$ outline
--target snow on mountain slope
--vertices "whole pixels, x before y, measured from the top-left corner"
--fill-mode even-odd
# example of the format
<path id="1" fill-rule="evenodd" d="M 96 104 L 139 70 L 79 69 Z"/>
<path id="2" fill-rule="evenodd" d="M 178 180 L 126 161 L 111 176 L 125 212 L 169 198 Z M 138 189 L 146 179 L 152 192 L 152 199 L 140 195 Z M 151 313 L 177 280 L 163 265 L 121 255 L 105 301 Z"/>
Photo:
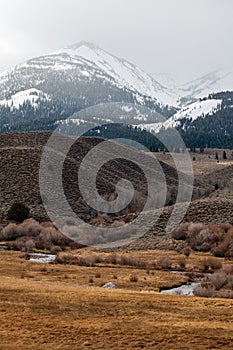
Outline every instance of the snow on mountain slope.
<path id="1" fill-rule="evenodd" d="M 180 107 L 193 101 L 200 97 L 208 96 L 209 93 L 227 90 L 233 90 L 233 74 L 229 71 L 216 71 L 179 87 L 174 86 L 174 82 L 167 75 L 159 76 L 164 81 L 170 81 L 169 86 L 162 84 L 141 69 L 126 60 L 113 55 L 93 44 L 84 41 L 49 54 L 31 59 L 7 71 L 0 74 L 0 106 L 4 105 L 17 107 L 25 101 L 34 103 L 40 99 L 32 95 L 32 90 L 36 89 L 43 95 L 44 102 L 49 95 L 51 103 L 45 103 L 46 115 L 49 116 L 60 113 L 64 116 L 71 115 L 79 110 L 101 103 L 121 102 L 138 104 L 149 108 L 162 114 L 167 118 L 177 109 L 169 107 Z M 155 123 L 156 119 L 149 118 L 140 120 L 141 116 L 134 115 L 139 122 Z"/>
<path id="2" fill-rule="evenodd" d="M 49 100 L 49 99 L 48 95 L 39 90 L 34 88 L 29 88 L 31 89 L 24 90 L 17 93 L 13 95 L 8 99 L 4 99 L 0 101 L 0 105 L 17 108 L 17 109 L 21 106 L 26 102 L 29 102 L 32 106 L 36 108 L 38 103 L 38 100 L 41 99 L 45 100 Z"/>
<path id="3" fill-rule="evenodd" d="M 151 73 L 150 75 L 157 81 L 164 86 L 171 88 L 173 88 L 177 86 L 176 80 L 175 80 L 173 76 L 168 73 Z"/>
<path id="4" fill-rule="evenodd" d="M 151 97 L 158 100 L 161 104 L 175 105 L 177 98 L 171 91 L 151 77 L 151 76 L 135 65 L 122 58 L 119 58 L 113 55 L 93 44 L 84 41 L 79 43 L 57 51 L 54 54 L 68 54 L 68 56 L 74 58 L 81 57 L 90 62 L 94 62 L 96 66 L 106 73 L 114 78 L 118 82 L 121 87 L 125 87 L 138 92 L 143 95 Z"/>
<path id="5" fill-rule="evenodd" d="M 116 102 L 133 104 L 147 107 L 162 114 L 166 117 L 171 115 L 175 110 L 172 106 L 175 101 L 167 89 L 157 82 L 141 69 L 123 59 L 114 56 L 93 44 L 85 42 L 80 43 L 46 55 L 33 58 L 7 71 L 0 74 L 0 101 L 3 101 L 0 105 L 12 105 L 11 96 L 21 92 L 35 88 L 43 92 L 50 97 L 49 103 L 43 103 L 43 108 L 47 117 L 62 113 L 62 116 L 70 116 L 80 110 L 95 105 L 102 103 L 109 103 Z M 25 112 L 28 118 L 31 116 Z M 31 97 L 26 100 L 31 101 Z M 40 117 L 36 113 L 35 117 Z M 15 99 L 18 100 L 18 94 Z M 14 102 L 15 107 L 18 104 Z"/>
<path id="6" fill-rule="evenodd" d="M 180 106 L 187 104 L 191 102 L 196 99 L 200 99 L 201 98 L 206 97 L 210 94 L 225 91 L 233 91 L 233 70 L 216 70 L 198 78 L 188 82 L 180 86 L 170 86 L 170 90 L 173 90 L 174 94 L 178 97 L 179 101 L 177 101 Z"/>
<path id="7" fill-rule="evenodd" d="M 176 101 L 175 106 L 183 106 L 189 104 L 195 100 L 205 97 L 212 93 L 220 92 L 225 91 L 233 91 L 233 70 L 222 69 L 220 70 L 216 70 L 198 78 L 181 85 L 176 84 L 174 79 L 168 74 L 151 74 L 154 78 L 165 86 L 166 86 L 168 93 L 173 96 Z"/>
<path id="8" fill-rule="evenodd" d="M 206 100 L 198 101 L 191 104 L 185 107 L 184 107 L 163 123 L 141 124 L 136 126 L 151 132 L 158 133 L 162 128 L 165 129 L 174 128 L 180 125 L 181 120 L 185 118 L 191 121 L 193 121 L 200 117 L 205 117 L 208 113 L 208 115 L 212 115 L 217 111 L 221 104 L 222 100 L 218 99 L 208 99 Z"/>
<path id="9" fill-rule="evenodd" d="M 201 98 L 210 94 L 210 93 L 230 90 L 231 92 L 233 89 L 233 72 L 229 70 L 216 70 L 206 75 L 187 83 L 182 86 L 180 86 L 180 90 L 183 95 L 188 95 L 197 98 Z"/>

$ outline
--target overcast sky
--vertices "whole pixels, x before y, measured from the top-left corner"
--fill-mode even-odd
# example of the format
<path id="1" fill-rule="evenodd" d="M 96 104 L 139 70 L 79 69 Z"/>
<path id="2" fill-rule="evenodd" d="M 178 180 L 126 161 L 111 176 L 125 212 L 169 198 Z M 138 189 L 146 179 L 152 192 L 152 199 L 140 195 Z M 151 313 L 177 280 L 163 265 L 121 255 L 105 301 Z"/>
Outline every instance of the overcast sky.
<path id="1" fill-rule="evenodd" d="M 148 72 L 171 74 L 180 81 L 188 80 L 218 68 L 230 66 L 233 61 L 233 0 L 227 0 L 40 0 L 36 1 L 28 0 L 0 0 L 1 15 L 0 24 L 0 71 L 10 67 L 29 58 L 84 40 L 93 42 L 115 55 L 123 57 L 136 64 Z"/>

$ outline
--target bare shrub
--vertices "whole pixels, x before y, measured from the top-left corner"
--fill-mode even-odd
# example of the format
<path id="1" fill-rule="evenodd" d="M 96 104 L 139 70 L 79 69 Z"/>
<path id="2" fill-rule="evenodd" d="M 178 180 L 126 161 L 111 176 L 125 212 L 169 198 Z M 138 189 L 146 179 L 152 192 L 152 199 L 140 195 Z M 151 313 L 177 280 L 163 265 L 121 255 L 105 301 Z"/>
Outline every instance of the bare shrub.
<path id="1" fill-rule="evenodd" d="M 211 253 L 217 257 L 222 257 L 229 258 L 233 257 L 233 227 L 228 223 L 217 224 L 213 223 L 206 225 L 199 223 L 195 223 L 191 222 L 188 224 L 186 223 L 179 226 L 172 231 L 172 238 L 185 240 L 185 244 L 189 245 L 193 250 L 198 251 L 206 252 L 211 251 Z M 183 249 L 178 247 L 177 250 Z"/>
<path id="2" fill-rule="evenodd" d="M 228 289 L 229 289 L 233 290 L 233 275 L 227 275 L 227 285 Z"/>
<path id="3" fill-rule="evenodd" d="M 201 223 L 195 223 L 191 222 L 190 224 L 189 222 L 188 231 L 188 236 L 196 235 L 200 233 L 200 231 L 204 230 L 205 229 L 205 225 Z"/>
<path id="4" fill-rule="evenodd" d="M 97 254 L 93 255 L 95 259 L 96 264 L 98 264 L 102 263 L 106 261 L 106 258 L 103 257 Z"/>
<path id="5" fill-rule="evenodd" d="M 200 223 L 192 223 L 192 221 L 189 225 L 188 230 L 188 235 L 187 240 L 189 244 L 193 250 L 200 250 L 200 246 L 204 243 L 201 236 L 199 235 L 201 231 L 205 229 L 205 225 Z"/>
<path id="6" fill-rule="evenodd" d="M 210 235 L 211 237 L 209 230 L 206 228 L 202 229 L 197 235 L 196 239 L 197 245 L 201 245 L 200 246 L 204 243 L 206 243 L 210 241 Z"/>
<path id="7" fill-rule="evenodd" d="M 222 240 L 223 232 L 226 231 L 222 228 L 224 227 L 215 223 L 211 223 L 209 224 L 208 225 L 208 229 L 211 234 L 211 242 L 212 244 L 218 242 Z"/>
<path id="8" fill-rule="evenodd" d="M 51 245 L 50 249 L 51 253 L 57 253 L 62 251 L 61 247 L 57 245 Z"/>
<path id="9" fill-rule="evenodd" d="M 163 257 L 159 259 L 159 264 L 162 268 L 166 269 L 170 269 L 171 267 L 171 259 L 168 257 Z"/>
<path id="10" fill-rule="evenodd" d="M 222 264 L 221 261 L 217 260 L 219 259 L 211 258 L 211 257 L 207 259 L 207 261 L 209 265 L 209 267 L 213 270 L 218 270 L 222 268 Z"/>
<path id="11" fill-rule="evenodd" d="M 94 281 L 94 279 L 93 278 L 89 278 L 89 283 L 91 283 L 91 285 Z"/>
<path id="12" fill-rule="evenodd" d="M 203 271 L 208 271 L 210 266 L 209 263 L 209 262 L 208 258 L 204 258 L 201 262 L 202 267 Z"/>
<path id="13" fill-rule="evenodd" d="M 224 233 L 228 232 L 229 229 L 232 229 L 232 225 L 229 223 L 220 223 L 219 226 L 220 229 L 222 229 L 222 231 L 226 232 Z"/>
<path id="14" fill-rule="evenodd" d="M 144 261 L 138 260 L 136 260 L 128 256 L 122 255 L 118 257 L 114 254 L 112 254 L 108 256 L 102 256 L 95 254 L 88 256 L 85 257 L 66 254 L 66 255 L 61 256 L 57 256 L 54 262 L 54 263 L 59 264 L 68 264 L 72 265 L 89 266 L 95 266 L 100 263 L 107 264 L 114 264 L 131 266 L 141 268 L 148 268 L 149 264 L 149 263 Z M 155 267 L 155 264 L 151 264 L 151 266 Z"/>
<path id="15" fill-rule="evenodd" d="M 40 225 L 45 228 L 50 227 L 54 227 L 54 224 L 50 221 L 43 221 L 45 222 L 41 222 Z"/>
<path id="16" fill-rule="evenodd" d="M 226 274 L 225 274 L 222 272 L 218 272 L 211 275 L 209 279 L 212 284 L 215 288 L 217 290 L 219 290 L 226 284 L 227 280 Z"/>
<path id="17" fill-rule="evenodd" d="M 24 235 L 28 236 L 32 236 L 35 237 L 39 235 L 42 229 L 41 225 L 35 220 L 33 219 L 26 219 L 28 220 L 24 220 L 24 222 L 19 225 L 18 226 L 18 227 L 23 229 L 22 231 Z"/>
<path id="18" fill-rule="evenodd" d="M 100 273 L 96 273 L 95 276 L 95 278 L 101 278 L 101 274 Z"/>
<path id="19" fill-rule="evenodd" d="M 74 265 L 82 266 L 93 267 L 95 266 L 95 257 L 93 256 L 86 257 L 82 257 L 70 255 L 64 255 L 62 256 L 57 256 L 54 261 L 55 264 Z"/>
<path id="20" fill-rule="evenodd" d="M 31 252 L 33 249 L 34 247 L 35 249 L 35 244 L 33 240 L 31 239 L 27 240 L 27 242 L 25 243 L 25 247 L 27 252 Z"/>
<path id="21" fill-rule="evenodd" d="M 228 275 L 233 275 L 233 265 L 227 264 L 225 264 L 222 269 L 224 273 L 226 273 Z"/>
<path id="22" fill-rule="evenodd" d="M 44 266 L 40 268 L 40 272 L 47 272 L 48 271 L 46 266 Z"/>
<path id="23" fill-rule="evenodd" d="M 181 224 L 176 228 L 172 230 L 171 234 L 172 238 L 176 239 L 177 240 L 185 240 L 187 237 L 188 233 L 188 229 L 189 223 L 183 223 Z"/>
<path id="24" fill-rule="evenodd" d="M 213 297 L 214 295 L 214 290 L 213 286 L 209 283 L 205 282 L 203 282 L 199 284 L 195 287 L 193 294 L 194 292 L 194 296 L 203 297 Z"/>
<path id="25" fill-rule="evenodd" d="M 107 263 L 115 265 L 117 264 L 117 257 L 115 253 L 111 253 L 107 258 L 106 261 Z"/>
<path id="26" fill-rule="evenodd" d="M 13 240 L 23 235 L 23 229 L 16 224 L 15 223 L 11 223 L 9 224 L 3 228 L 0 234 L 0 240 L 2 241 L 6 240 L 7 241 Z"/>
<path id="27" fill-rule="evenodd" d="M 221 290 L 223 291 L 218 292 L 216 295 L 216 297 L 221 298 L 229 299 L 233 299 L 233 292 L 231 291 Z"/>
<path id="28" fill-rule="evenodd" d="M 118 264 L 123 265 L 134 266 L 138 266 L 139 262 L 132 258 L 127 256 L 121 256 L 118 262 Z"/>
<path id="29" fill-rule="evenodd" d="M 212 252 L 214 256 L 219 257 L 224 257 L 226 254 L 228 250 L 228 242 L 224 241 L 223 241 L 218 244 L 213 246 L 211 250 L 211 252 Z"/>
<path id="30" fill-rule="evenodd" d="M 189 257 L 189 256 L 191 252 L 191 250 L 187 247 L 183 249 L 182 253 L 187 257 Z"/>
<path id="31" fill-rule="evenodd" d="M 184 257 L 180 257 L 178 260 L 178 265 L 179 263 L 180 268 L 184 269 L 186 266 L 186 261 Z"/>
<path id="32" fill-rule="evenodd" d="M 130 276 L 130 282 L 138 282 L 138 277 L 134 275 L 132 276 Z"/>
<path id="33" fill-rule="evenodd" d="M 197 250 L 201 252 L 209 252 L 211 249 L 211 247 L 209 243 L 208 242 L 204 242 L 199 246 L 197 246 Z"/>

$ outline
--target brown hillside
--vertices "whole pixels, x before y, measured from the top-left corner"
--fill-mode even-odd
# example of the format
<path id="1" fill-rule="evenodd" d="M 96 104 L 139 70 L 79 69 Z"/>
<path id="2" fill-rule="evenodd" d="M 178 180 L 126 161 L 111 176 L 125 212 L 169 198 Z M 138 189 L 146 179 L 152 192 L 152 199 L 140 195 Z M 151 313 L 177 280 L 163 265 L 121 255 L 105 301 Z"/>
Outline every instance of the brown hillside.
<path id="1" fill-rule="evenodd" d="M 41 155 L 45 144 L 51 134 L 50 132 L 26 132 L 22 133 L 12 133 L 0 135 L 0 149 L 1 171 L 0 177 L 1 195 L 0 201 L 1 207 L 1 217 L 3 222 L 6 217 L 6 213 L 10 206 L 16 201 L 21 201 L 28 205 L 31 209 L 33 214 L 36 218 L 41 220 L 46 219 L 46 214 L 43 208 L 39 188 L 38 178 Z M 97 186 L 100 193 L 107 199 L 114 193 L 116 184 L 120 179 L 125 178 L 131 181 L 138 195 L 131 205 L 130 211 L 143 207 L 147 194 L 147 183 L 144 174 L 138 166 L 128 161 L 116 159 L 103 166 L 99 172 L 97 179 Z M 102 141 L 102 139 L 86 137 L 81 138 L 72 146 L 64 164 L 63 175 L 63 182 L 65 193 L 70 204 L 75 212 L 84 214 L 85 219 L 90 219 L 98 214 L 89 209 L 81 199 L 77 182 L 77 174 L 80 163 L 89 150 Z M 168 187 L 168 193 L 167 202 L 173 202 L 176 196 L 177 178 L 177 170 L 161 161 L 161 165 L 165 174 Z M 61 150 L 64 139 L 63 135 L 57 135 Z M 202 185 L 198 184 L 194 189 L 197 194 Z M 148 160 L 148 167 L 150 167 L 150 156 L 144 155 Z M 155 172 L 155 182 L 160 175 Z M 183 181 L 186 181 L 186 177 L 182 175 Z M 126 146 L 121 146 L 123 149 L 123 154 Z M 92 170 L 92 164 L 90 164 L 90 173 Z M 206 190 L 202 187 L 202 192 Z M 138 151 L 135 151 L 136 156 Z"/>
<path id="2" fill-rule="evenodd" d="M 29 206 L 33 216 L 41 221 L 47 220 L 47 216 L 42 204 L 39 188 L 38 178 L 40 161 L 43 148 L 51 134 L 50 132 L 31 132 L 29 133 L 13 133 L 0 135 L 0 156 L 1 162 L 0 185 L 1 190 L 0 205 L 0 214 L 2 223 L 6 223 L 6 212 L 15 201 L 21 201 Z M 184 219 L 185 221 L 220 222 L 232 222 L 233 201 L 230 196 L 226 197 L 223 191 L 214 191 L 214 184 L 216 180 L 224 188 L 223 180 L 232 178 L 233 167 L 229 166 L 197 178 L 194 184 L 194 198 L 205 197 L 205 199 L 197 199 L 192 202 Z M 137 165 L 127 161 L 117 159 L 107 163 L 98 173 L 97 186 L 100 193 L 108 200 L 114 192 L 116 183 L 122 178 L 127 178 L 132 182 L 138 194 L 131 205 L 129 210 L 118 214 L 117 221 L 121 215 L 121 220 L 128 221 L 134 218 L 137 212 L 143 207 L 147 194 L 147 183 L 144 175 Z M 72 146 L 64 164 L 63 175 L 63 182 L 65 193 L 72 208 L 86 221 L 93 221 L 99 214 L 87 206 L 80 196 L 77 180 L 77 172 L 81 161 L 90 149 L 103 140 L 99 138 L 84 137 L 80 139 Z M 173 207 L 164 207 L 163 213 L 150 231 L 137 242 L 132 243 L 129 248 L 151 248 L 167 246 L 168 235 L 165 235 L 165 227 Z M 168 188 L 167 202 L 175 202 L 178 180 L 177 171 L 172 165 L 161 160 L 160 163 L 165 174 Z M 61 149 L 65 136 L 57 135 Z M 112 222 L 114 215 L 105 220 L 104 225 Z M 181 173 L 182 180 L 186 181 L 188 177 Z M 148 155 L 148 166 L 150 166 L 150 159 Z M 95 224 L 104 222 L 96 220 Z M 154 211 L 150 215 L 153 220 Z M 90 173 L 92 168 L 90 163 Z M 155 173 L 155 178 L 159 175 Z M 207 196 L 211 193 L 211 198 Z"/>

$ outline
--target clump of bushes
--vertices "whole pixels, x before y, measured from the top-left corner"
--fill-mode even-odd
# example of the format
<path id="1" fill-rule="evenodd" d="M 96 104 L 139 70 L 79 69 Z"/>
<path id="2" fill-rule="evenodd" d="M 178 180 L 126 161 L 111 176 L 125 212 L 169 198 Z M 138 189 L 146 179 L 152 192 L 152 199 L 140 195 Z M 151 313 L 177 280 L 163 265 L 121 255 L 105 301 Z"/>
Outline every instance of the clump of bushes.
<path id="1" fill-rule="evenodd" d="M 56 256 L 55 260 L 54 261 L 55 264 L 71 265 L 84 266 L 88 267 L 92 267 L 96 266 L 97 261 L 94 255 L 92 256 L 83 257 L 81 256 L 67 255 L 64 255 L 60 256 Z M 99 262 L 101 261 L 99 260 L 98 260 Z"/>
<path id="2" fill-rule="evenodd" d="M 209 269 L 214 270 L 218 270 L 222 268 L 222 265 L 221 261 L 220 261 L 215 258 L 208 257 L 210 258 L 204 258 L 202 261 L 203 269 L 204 271 L 208 271 Z"/>
<path id="3" fill-rule="evenodd" d="M 39 249 L 44 249 L 49 250 L 53 252 L 58 252 L 64 249 L 68 246 L 75 249 L 80 247 L 80 246 L 64 235 L 50 222 L 42 223 L 41 224 L 35 220 L 31 218 L 25 220 L 19 224 L 14 223 L 10 223 L 1 229 L 0 234 L 0 241 L 4 241 L 10 249 L 32 251 L 34 248 Z"/>
<path id="4" fill-rule="evenodd" d="M 194 290 L 194 294 L 195 296 L 206 297 L 212 297 L 229 298 L 233 298 L 233 265 L 225 265 L 224 267 L 210 275 L 211 276 L 206 277 L 205 281 L 202 281 Z"/>
<path id="5" fill-rule="evenodd" d="M 195 296 L 204 297 L 213 297 L 214 295 L 214 290 L 213 286 L 209 283 L 205 282 L 202 282 L 196 286 L 194 290 L 194 294 Z"/>
<path id="6" fill-rule="evenodd" d="M 173 239 L 178 240 L 184 241 L 187 245 L 195 251 L 206 252 L 211 252 L 214 256 L 219 257 L 227 257 L 225 258 L 233 257 L 233 226 L 228 223 L 222 224 L 211 224 L 205 225 L 201 223 L 195 223 L 192 222 L 188 223 L 184 223 L 180 225 L 172 231 L 171 235 Z"/>
<path id="7" fill-rule="evenodd" d="M 104 265 L 108 264 L 119 265 L 127 266 L 131 266 L 139 268 L 147 268 L 149 264 L 146 262 L 134 259 L 124 255 L 119 256 L 119 257 L 114 254 L 114 253 L 107 256 L 102 256 L 97 254 L 93 254 L 88 256 L 77 256 L 69 254 L 59 256 L 58 255 L 54 261 L 55 264 L 62 264 L 94 267 L 98 264 L 104 264 Z M 156 265 L 154 265 L 150 267 L 154 267 Z"/>

